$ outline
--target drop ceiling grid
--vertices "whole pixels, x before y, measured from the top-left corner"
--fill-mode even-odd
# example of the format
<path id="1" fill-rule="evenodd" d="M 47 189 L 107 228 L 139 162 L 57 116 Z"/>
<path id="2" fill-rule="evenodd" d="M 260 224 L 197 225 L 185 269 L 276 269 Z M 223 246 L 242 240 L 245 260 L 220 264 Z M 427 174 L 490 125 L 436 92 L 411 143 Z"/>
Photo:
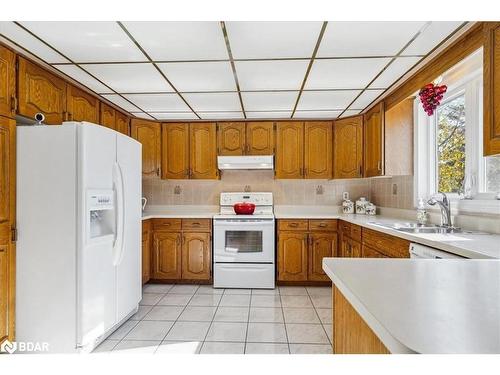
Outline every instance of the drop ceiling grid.
<path id="1" fill-rule="evenodd" d="M 449 37 L 451 28 L 454 33 L 459 29 L 451 23 L 441 26 L 436 23 L 425 23 L 423 28 L 418 22 L 407 26 L 402 22 L 398 27 L 403 28 L 405 35 L 413 34 L 408 42 L 394 54 L 396 43 L 392 47 L 384 46 L 378 50 L 374 47 L 368 54 L 358 53 L 354 47 L 346 46 L 341 46 L 339 54 L 336 49 L 326 45 L 325 35 L 334 40 L 336 36 L 329 32 L 330 27 L 334 30 L 339 27 L 345 27 L 336 22 L 323 22 L 315 23 L 322 25 L 315 45 L 309 45 L 313 39 L 311 35 L 305 36 L 299 41 L 300 46 L 296 46 L 290 41 L 290 48 L 306 53 L 309 47 L 313 51 L 311 56 L 294 56 L 281 47 L 276 50 L 286 51 L 280 55 L 275 53 L 269 43 L 263 49 L 268 51 L 269 55 L 256 54 L 255 50 L 260 45 L 248 45 L 237 44 L 238 52 L 234 57 L 231 51 L 232 41 L 231 28 L 234 23 L 216 22 L 211 23 L 217 23 L 222 32 L 213 32 L 210 36 L 223 39 L 215 47 L 209 46 L 205 47 L 214 53 L 205 55 L 200 51 L 191 51 L 185 46 L 177 46 L 185 54 L 178 57 L 169 51 L 157 50 L 152 50 L 155 41 L 149 41 L 143 45 L 140 38 L 135 38 L 133 26 L 130 31 L 126 28 L 131 22 L 113 22 L 144 56 L 145 60 L 138 59 L 136 54 L 122 61 L 98 61 L 85 55 L 84 62 L 67 55 L 35 34 L 36 30 L 43 30 L 34 22 L 35 32 L 17 22 L 13 23 L 47 46 L 63 58 L 51 61 L 50 64 L 72 78 L 76 76 L 88 78 L 88 82 L 82 82 L 103 97 L 115 95 L 121 100 L 138 108 L 130 113 L 141 113 L 156 119 L 155 114 L 159 117 L 173 116 L 177 113 L 181 116 L 189 117 L 190 112 L 198 118 L 213 118 L 215 112 L 230 117 L 236 114 L 246 116 L 244 95 L 257 97 L 260 93 L 261 98 L 283 95 L 296 95 L 295 105 L 289 107 L 252 107 L 246 111 L 251 112 L 252 117 L 261 114 L 270 114 L 274 113 L 281 116 L 285 113 L 290 113 L 289 117 L 295 117 L 295 111 L 300 118 L 308 114 L 323 115 L 327 113 L 341 117 L 353 113 L 360 112 L 369 107 L 373 100 L 365 107 L 366 102 L 375 97 L 374 101 L 406 72 L 405 68 L 413 62 L 417 62 L 428 53 L 429 46 L 442 41 L 443 36 Z M 179 103 L 164 107 L 155 105 L 150 107 L 138 98 L 143 94 L 144 98 L 153 93 L 148 91 L 130 90 L 117 90 L 105 80 L 100 79 L 85 68 L 85 64 L 99 65 L 152 64 L 165 81 L 168 86 L 172 87 L 172 91 L 164 90 L 153 94 L 168 94 L 179 97 L 185 104 L 184 109 Z M 345 85 L 335 86 L 335 82 L 325 85 L 310 85 L 308 81 L 311 76 L 315 63 L 334 61 L 340 61 L 354 59 L 359 62 L 374 59 L 387 59 L 388 63 L 370 79 L 368 83 L 363 82 L 360 88 L 359 83 L 353 86 L 346 80 Z M 246 71 L 240 67 L 249 66 L 267 66 L 269 75 L 279 65 L 284 66 L 303 63 L 307 65 L 302 80 L 297 79 L 297 69 L 289 75 L 294 77 L 295 83 L 287 83 L 286 78 L 273 77 L 274 81 L 266 85 L 266 76 L 261 77 L 260 85 L 252 85 L 252 72 Z M 201 74 L 211 72 L 209 65 L 219 68 L 228 63 L 231 65 L 235 86 L 232 90 L 226 71 L 218 74 L 226 74 L 225 83 L 217 86 L 216 78 L 208 77 L 206 81 L 211 87 L 205 86 L 188 75 L 186 79 L 191 79 L 190 84 L 184 85 L 182 76 L 186 77 L 187 67 L 192 66 L 199 66 Z M 340 106 L 333 103 L 329 108 L 318 102 L 316 106 L 301 108 L 301 96 L 306 95 L 313 96 L 323 92 L 338 93 L 357 90 L 358 94 L 348 103 Z M 227 97 L 228 102 L 220 102 L 222 107 L 200 106 L 199 110 L 191 106 L 190 96 L 200 101 L 200 97 L 204 97 L 207 103 L 214 102 L 213 97 Z M 191 26 L 196 29 L 206 28 L 208 23 L 184 22 L 184 30 Z M 230 93 L 238 95 L 241 108 L 235 109 L 234 105 L 229 105 L 232 100 Z M 284 24 L 269 23 L 270 30 L 279 30 L 283 27 L 291 27 Z M 173 71 L 181 72 L 180 77 L 174 77 L 176 73 L 172 74 L 165 68 L 170 65 Z M 305 26 L 312 33 L 317 31 L 312 22 Z M 420 35 L 429 33 L 431 42 L 427 40 L 422 41 Z M 189 38 L 194 41 L 197 35 L 195 31 L 189 31 Z M 398 43 L 402 43 L 405 38 L 399 36 L 392 36 Z M 105 29 L 113 28 L 103 22 L 98 28 Z M 123 35 L 113 35 L 114 38 L 124 43 Z M 410 31 L 411 27 L 420 27 L 417 33 Z M 227 57 L 221 47 L 222 43 L 226 46 Z M 253 52 L 244 51 L 246 47 L 254 48 Z M 80 25 L 77 32 L 87 31 Z M 275 39 L 279 40 L 284 35 L 277 35 Z M 405 63 L 391 65 L 402 61 L 407 58 Z M 110 56 L 109 51 L 100 54 Z M 63 45 L 67 47 L 68 43 L 64 41 Z M 83 52 L 77 51 L 81 57 Z M 209 26 L 215 31 L 214 25 Z M 0 33 L 4 30 L 0 26 Z M 416 40 L 420 43 L 412 44 Z M 317 76 L 314 81 L 319 82 Z M 92 79 L 96 80 L 92 86 Z M 300 87 L 296 82 L 301 82 Z M 79 76 L 77 71 L 82 72 Z M 202 113 L 201 117 L 198 112 Z"/>

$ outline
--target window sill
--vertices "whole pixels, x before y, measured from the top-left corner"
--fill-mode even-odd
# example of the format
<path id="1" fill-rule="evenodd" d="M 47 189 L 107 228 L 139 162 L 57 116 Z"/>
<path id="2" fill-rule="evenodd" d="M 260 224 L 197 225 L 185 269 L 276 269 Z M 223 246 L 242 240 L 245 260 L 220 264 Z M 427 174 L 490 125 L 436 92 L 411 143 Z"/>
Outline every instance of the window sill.
<path id="1" fill-rule="evenodd" d="M 500 215 L 500 200 L 492 199 L 493 198 L 487 199 L 481 196 L 474 199 L 450 199 L 452 210 L 457 214 L 470 214 L 493 215 Z"/>

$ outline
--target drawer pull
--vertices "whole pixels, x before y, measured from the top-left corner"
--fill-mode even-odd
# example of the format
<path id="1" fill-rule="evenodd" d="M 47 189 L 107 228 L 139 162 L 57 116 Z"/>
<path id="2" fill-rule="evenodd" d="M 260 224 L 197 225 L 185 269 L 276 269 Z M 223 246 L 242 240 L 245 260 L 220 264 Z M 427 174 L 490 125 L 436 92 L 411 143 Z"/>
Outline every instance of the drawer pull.
<path id="1" fill-rule="evenodd" d="M 292 227 L 298 227 L 298 223 L 290 223 L 289 226 Z"/>
<path id="2" fill-rule="evenodd" d="M 195 226 L 199 226 L 202 225 L 198 222 L 194 222 L 192 223 L 191 224 L 191 225 Z"/>
<path id="3" fill-rule="evenodd" d="M 320 222 L 319 227 L 327 227 L 327 224 L 325 223 L 321 223 Z"/>

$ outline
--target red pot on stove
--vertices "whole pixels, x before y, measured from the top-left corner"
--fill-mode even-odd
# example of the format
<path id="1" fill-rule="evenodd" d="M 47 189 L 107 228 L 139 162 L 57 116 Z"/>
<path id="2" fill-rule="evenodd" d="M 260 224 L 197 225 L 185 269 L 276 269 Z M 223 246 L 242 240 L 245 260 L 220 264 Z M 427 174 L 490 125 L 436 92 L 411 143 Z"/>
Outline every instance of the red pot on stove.
<path id="1" fill-rule="evenodd" d="M 242 202 L 244 203 L 236 203 L 232 206 L 236 214 L 241 215 L 250 215 L 254 213 L 255 208 L 255 204 L 246 202 Z"/>

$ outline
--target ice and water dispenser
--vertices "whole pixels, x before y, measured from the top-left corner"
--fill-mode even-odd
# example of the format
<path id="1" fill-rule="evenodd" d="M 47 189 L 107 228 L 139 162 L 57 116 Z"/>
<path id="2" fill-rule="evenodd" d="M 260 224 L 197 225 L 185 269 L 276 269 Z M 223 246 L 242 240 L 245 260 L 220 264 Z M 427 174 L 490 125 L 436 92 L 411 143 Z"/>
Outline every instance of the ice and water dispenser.
<path id="1" fill-rule="evenodd" d="M 87 193 L 87 209 L 88 231 L 88 236 L 87 240 L 90 242 L 98 242 L 112 240 L 116 231 L 115 208 L 115 199 L 113 190 L 89 190 Z"/>

